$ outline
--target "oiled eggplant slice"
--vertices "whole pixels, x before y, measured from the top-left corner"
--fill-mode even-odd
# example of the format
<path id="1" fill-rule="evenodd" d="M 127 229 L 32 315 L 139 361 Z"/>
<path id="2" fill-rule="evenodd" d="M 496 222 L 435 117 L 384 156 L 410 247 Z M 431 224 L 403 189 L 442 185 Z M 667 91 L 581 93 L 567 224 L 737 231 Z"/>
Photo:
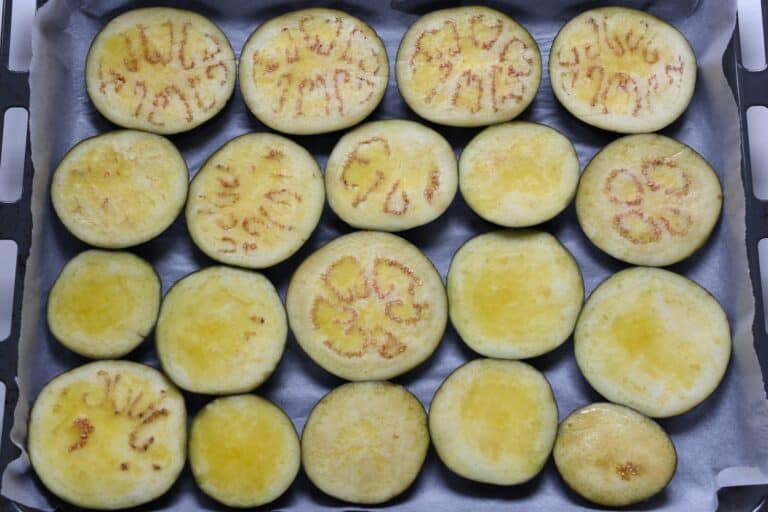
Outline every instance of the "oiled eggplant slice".
<path id="1" fill-rule="evenodd" d="M 312 156 L 301 146 L 283 137 L 267 133 L 250 133 L 231 140 L 211 156 L 192 180 L 186 210 L 187 225 L 194 243 L 210 257 L 223 263 L 251 268 L 265 268 L 285 260 L 298 250 L 309 237 L 319 221 L 325 198 L 323 179 L 318 165 Z"/>
<path id="2" fill-rule="evenodd" d="M 79 254 L 65 265 L 51 289 L 47 305 L 47 320 L 50 329 L 55 338 L 68 348 L 84 356 L 101 359 L 122 357 L 141 343 L 154 327 L 157 318 L 161 296 L 161 285 L 159 277 L 149 263 L 131 253 L 90 250 Z"/>
<path id="3" fill-rule="evenodd" d="M 127 361 L 98 361 L 76 368 L 53 379 L 41 390 L 30 412 L 27 448 L 32 466 L 42 482 L 53 494 L 78 507 L 107 510 L 132 507 L 149 502 L 165 493 L 176 480 L 184 465 L 186 456 L 186 411 L 183 397 L 167 378 L 151 367 Z"/>
<path id="4" fill-rule="evenodd" d="M 343 129 L 360 122 L 374 110 L 384 96 L 389 76 L 389 65 L 386 50 L 381 40 L 374 30 L 359 19 L 347 13 L 332 9 L 314 8 L 291 12 L 272 19 L 257 28 L 247 41 L 241 53 L 239 71 L 241 92 L 249 109 L 261 122 L 278 131 L 291 134 L 317 134 Z"/>
<path id="5" fill-rule="evenodd" d="M 299 470 L 301 455 L 298 435 L 289 417 L 279 408 L 267 400 L 254 395 L 239 395 L 217 399 L 207 404 L 193 420 L 190 430 L 189 456 L 192 472 L 199 487 L 208 495 L 227 506 L 236 507 L 255 507 L 274 501 L 290 487 Z"/>
<path id="6" fill-rule="evenodd" d="M 722 206 L 722 190 L 717 176 L 707 162 L 695 151 L 673 139 L 661 135 L 649 134 L 623 137 L 606 146 L 587 166 L 581 178 L 576 197 L 576 209 L 579 222 L 585 234 L 598 247 L 612 256 L 635 265 L 660 266 L 673 264 L 687 258 L 707 241 L 719 218 Z"/>
<path id="7" fill-rule="evenodd" d="M 325 177 L 329 203 L 334 212 L 346 222 L 356 228 L 395 231 L 408 229 L 425 224 L 437 218 L 447 209 L 457 190 L 457 162 L 451 146 L 440 134 L 418 123 L 405 120 L 385 120 L 366 124 L 344 135 L 334 148 L 326 164 Z"/>
<path id="8" fill-rule="evenodd" d="M 540 372 L 526 363 L 479 358 L 456 369 L 442 384 L 431 402 L 429 413 L 429 429 L 438 456 L 449 469 L 463 477 L 480 482 L 502 485 L 518 484 L 528 481 L 540 472 L 549 456 L 556 436 L 558 419 L 557 406 L 548 381 Z"/>
<path id="9" fill-rule="evenodd" d="M 388 379 L 406 372 L 429 357 L 442 339 L 447 319 L 447 300 L 442 280 L 431 262 L 414 246 L 398 236 L 377 232 L 356 232 L 336 239 L 315 252 L 300 265 L 292 277 L 287 293 L 286 304 L 290 325 L 300 346 L 317 364 L 335 375 L 350 380 Z"/>
<path id="10" fill-rule="evenodd" d="M 88 94 L 97 110 L 108 119 L 119 126 L 164 134 L 171 134 L 191 130 L 217 114 L 226 104 L 233 92 L 236 76 L 234 53 L 226 36 L 217 26 L 203 16 L 187 10 L 162 7 L 153 7 L 128 11 L 111 20 L 94 39 L 86 60 L 86 82 Z"/>
<path id="11" fill-rule="evenodd" d="M 537 92 L 541 78 L 541 58 L 537 44 L 525 28 L 503 13 L 486 7 L 473 6 L 438 10 L 421 17 L 405 33 L 397 53 L 396 74 L 398 87 L 407 104 L 420 116 L 432 122 L 454 126 L 480 126 L 511 120 L 527 108 Z"/>
<path id="12" fill-rule="evenodd" d="M 156 330 L 157 353 L 164 370 L 177 385 L 189 391 L 212 394 L 247 392 L 258 386 L 270 376 L 282 356 L 287 336 L 287 324 L 284 308 L 274 287 L 262 274 L 217 265 L 185 276 L 169 290 L 162 303 Z"/>
<path id="13" fill-rule="evenodd" d="M 189 178 L 185 161 L 172 143 L 164 137 L 140 131 L 120 130 L 86 139 L 74 146 L 64 157 L 54 172 L 51 183 L 51 197 L 54 209 L 64 225 L 74 236 L 91 245 L 106 248 L 125 248 L 148 241 L 163 232 L 178 216 L 186 200 Z"/>
<path id="14" fill-rule="evenodd" d="M 574 196 L 579 178 L 580 167 L 578 157 L 572 143 L 559 132 L 544 125 L 526 122 L 513 122 L 487 128 L 471 140 L 462 153 L 459 164 L 459 184 L 463 197 L 474 212 L 488 221 L 507 227 L 524 227 L 542 223 L 552 218 L 564 210 Z"/>
<path id="15" fill-rule="evenodd" d="M 345 384 L 335 389 L 322 398 L 309 415 L 302 434 L 301 445 L 303 467 L 310 480 L 325 493 L 348 502 L 362 504 L 375 504 L 384 502 L 404 492 L 417 477 L 425 460 L 429 442 L 426 413 L 418 399 L 402 386 L 386 382 L 361 382 Z"/>
<path id="16" fill-rule="evenodd" d="M 560 31 L 553 42 L 549 62 L 549 73 L 554 94 L 561 104 L 581 121 L 600 128 L 621 133 L 645 133 L 660 130 L 674 121 L 685 111 L 693 95 L 696 81 L 696 56 L 684 35 L 675 28 L 662 20 L 639 10 L 620 7 L 606 7 L 586 11 L 569 21 Z"/>
<path id="17" fill-rule="evenodd" d="M 568 251 L 550 234 L 531 230 L 519 231 L 503 230 L 477 236 L 464 244 L 455 254 L 449 269 L 447 281 L 450 318 L 462 339 L 471 348 L 484 356 L 515 359 L 534 357 L 550 351 L 561 345 L 572 333 L 583 302 L 584 291 L 582 278 L 578 265 Z"/>
<path id="18" fill-rule="evenodd" d="M 631 407 L 651 417 L 666 417 L 684 413 L 704 400 L 716 389 L 723 377 L 731 354 L 731 336 L 728 320 L 721 306 L 705 289 L 684 277 L 662 269 L 635 267 L 618 273 L 605 281 L 594 291 L 587 301 L 577 323 L 574 335 L 576 361 L 585 378 L 595 390 L 610 401 Z"/>
<path id="19" fill-rule="evenodd" d="M 578 494 L 599 505 L 610 507 L 627 506 L 643 501 L 659 493 L 668 485 L 675 473 L 677 461 L 676 451 L 672 440 L 656 422 L 627 407 L 608 403 L 594 403 L 575 410 L 560 424 L 553 451 L 553 455 L 556 466 L 565 483 Z"/>

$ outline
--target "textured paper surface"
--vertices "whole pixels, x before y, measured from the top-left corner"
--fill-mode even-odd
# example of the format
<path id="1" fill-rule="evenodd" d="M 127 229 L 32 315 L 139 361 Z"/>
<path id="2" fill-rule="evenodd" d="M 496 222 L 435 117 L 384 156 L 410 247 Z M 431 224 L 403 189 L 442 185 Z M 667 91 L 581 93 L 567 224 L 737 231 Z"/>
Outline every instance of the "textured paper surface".
<path id="1" fill-rule="evenodd" d="M 737 109 L 722 70 L 722 56 L 735 24 L 735 2 L 716 0 L 656 1 L 617 2 L 643 8 L 672 22 L 689 38 L 699 59 L 699 78 L 694 98 L 684 117 L 662 132 L 689 144 L 707 158 L 722 179 L 725 198 L 724 214 L 709 243 L 689 260 L 671 268 L 702 284 L 722 302 L 732 323 L 734 354 L 723 384 L 705 403 L 686 414 L 659 422 L 672 436 L 680 456 L 677 474 L 665 492 L 639 508 L 696 511 L 716 509 L 717 487 L 768 482 L 768 411 L 751 334 L 754 306 L 746 262 L 743 187 L 740 172 L 740 147 Z M 87 361 L 56 344 L 46 328 L 44 310 L 49 288 L 64 263 L 86 247 L 65 231 L 51 209 L 47 188 L 50 174 L 66 151 L 81 139 L 114 128 L 94 110 L 86 94 L 83 77 L 84 61 L 91 39 L 110 18 L 126 9 L 149 4 L 124 0 L 51 0 L 40 11 L 34 24 L 31 78 L 31 120 L 33 161 L 36 169 L 33 194 L 33 244 L 26 275 L 19 368 L 20 397 L 12 433 L 15 443 L 24 447 L 28 407 L 46 381 L 57 374 Z M 507 510 L 516 506 L 528 511 L 575 510 L 590 506 L 564 487 L 551 461 L 537 479 L 518 487 L 503 487 L 475 484 L 454 475 L 438 461 L 432 449 L 422 474 L 413 487 L 389 505 L 402 510 Z M 343 382 L 322 370 L 304 355 L 292 337 L 276 373 L 258 391 L 287 411 L 300 432 L 312 406 L 323 394 Z M 474 215 L 458 195 L 447 213 L 432 224 L 403 233 L 426 253 L 445 278 L 452 253 L 469 237 L 495 228 Z M 291 9 L 316 5 L 321 2 L 220 1 L 163 2 L 192 9 L 212 18 L 226 33 L 238 54 L 250 32 L 265 20 Z M 266 129 L 249 114 L 238 91 L 222 113 L 198 129 L 173 138 L 194 174 L 214 150 L 236 135 Z M 134 250 L 153 264 L 161 276 L 164 290 L 185 274 L 213 263 L 191 243 L 181 218 L 166 233 Z M 397 46 L 404 31 L 419 15 L 447 3 L 409 0 L 392 2 L 333 2 L 326 5 L 346 10 L 370 23 L 386 42 L 392 70 Z M 582 168 L 599 149 L 618 136 L 586 126 L 569 115 L 553 98 L 545 65 L 542 86 L 533 104 L 519 119 L 546 123 L 562 131 L 576 144 Z M 596 2 L 512 0 L 488 3 L 522 22 L 536 38 L 545 64 L 553 37 L 564 22 Z M 599 399 L 576 369 L 570 340 L 556 351 L 531 361 L 552 383 L 561 419 L 577 407 Z M 593 248 L 578 228 L 573 207 L 540 228 L 555 234 L 574 254 L 584 274 L 587 293 L 608 276 L 626 266 Z M 475 356 L 449 328 L 434 357 L 396 381 L 410 388 L 426 407 L 441 381 L 456 367 Z M 3 474 L 2 494 L 25 505 L 49 509 L 61 503 L 42 488 L 22 455 Z M 319 227 L 304 248 L 286 262 L 264 272 L 283 294 L 292 271 L 310 252 L 350 229 L 326 208 Z M 304 510 L 350 508 L 316 490 L 302 473 L 288 492 L 269 508 Z M 222 509 L 197 489 L 187 468 L 169 493 L 145 509 Z M 392 71 L 386 98 L 370 119 L 416 118 L 399 96 Z M 295 138 L 323 164 L 341 133 Z M 459 151 L 479 129 L 436 128 Z M 129 357 L 158 367 L 152 337 Z M 210 397 L 186 394 L 189 410 L 194 414 Z"/>

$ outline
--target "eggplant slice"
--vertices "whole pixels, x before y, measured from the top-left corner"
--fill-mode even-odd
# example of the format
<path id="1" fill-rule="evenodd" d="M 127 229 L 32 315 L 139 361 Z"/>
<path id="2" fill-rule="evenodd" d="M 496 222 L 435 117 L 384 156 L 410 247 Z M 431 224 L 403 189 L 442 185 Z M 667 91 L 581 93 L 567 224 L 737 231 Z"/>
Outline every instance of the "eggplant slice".
<path id="1" fill-rule="evenodd" d="M 620 133 L 647 133 L 662 129 L 677 119 L 687 108 L 695 89 L 697 64 L 696 57 L 689 43 L 681 32 L 662 20 L 639 10 L 620 7 L 606 7 L 586 11 L 569 21 L 559 32 L 552 44 L 549 62 L 549 74 L 554 94 L 561 104 L 581 121 L 596 127 Z"/>
<path id="2" fill-rule="evenodd" d="M 611 256 L 636 265 L 663 266 L 681 261 L 705 244 L 716 225 L 721 212 L 723 197 L 718 177 L 706 161 L 695 151 L 673 139 L 661 135 L 650 134 L 623 137 L 606 146 L 588 165 L 580 180 L 576 198 L 576 209 L 579 222 L 584 232 L 593 243 Z"/>
<path id="3" fill-rule="evenodd" d="M 155 325 L 161 300 L 161 281 L 149 263 L 131 253 L 90 250 L 79 254 L 65 265 L 51 289 L 47 306 L 47 322 L 54 337 L 66 347 L 84 356 L 99 359 L 121 357 L 131 351 L 145 339 Z"/>
<path id="4" fill-rule="evenodd" d="M 111 20 L 95 38 L 87 56 L 85 73 L 88 94 L 97 110 L 108 119 L 119 126 L 164 134 L 172 134 L 191 130 L 214 116 L 223 109 L 234 89 L 236 74 L 234 53 L 226 36 L 214 23 L 200 15 L 187 10 L 162 7 L 153 7 L 128 11 Z"/>
<path id="5" fill-rule="evenodd" d="M 53 494 L 78 507 L 106 510 L 128 508 L 149 502 L 164 494 L 176 480 L 185 464 L 186 452 L 186 411 L 183 397 L 165 376 L 151 367 L 127 361 L 100 361 L 84 365 L 62 374 L 50 381 L 41 391 L 33 405 L 29 420 L 28 451 L 32 466 L 42 482 Z"/>
<path id="6" fill-rule="evenodd" d="M 64 157 L 54 172 L 51 183 L 51 197 L 54 209 L 65 227 L 75 236 L 84 242 L 94 246 L 113 249 L 130 247 L 148 241 L 163 232 L 178 216 L 186 199 L 189 179 L 186 164 L 178 150 L 167 138 L 145 132 L 121 130 L 86 139 L 74 146 Z"/>
<path id="7" fill-rule="evenodd" d="M 335 389 L 322 398 L 309 415 L 301 439 L 302 462 L 307 476 L 320 490 L 338 499 L 357 504 L 376 504 L 385 502 L 401 494 L 414 482 L 424 464 L 429 443 L 426 412 L 418 399 L 402 386 L 386 382 L 362 382 L 345 384 Z"/>
<path id="8" fill-rule="evenodd" d="M 239 71 L 241 92 L 250 111 L 264 124 L 278 131 L 291 134 L 318 134 L 342 129 L 359 123 L 373 111 L 383 98 L 389 78 L 389 65 L 385 47 L 376 32 L 362 21 L 345 12 L 331 9 L 314 8 L 291 12 L 270 20 L 262 25 L 250 36 L 241 53 Z"/>
<path id="9" fill-rule="evenodd" d="M 388 379 L 406 372 L 429 357 L 442 339 L 447 319 L 447 301 L 442 279 L 430 261 L 414 246 L 398 236 L 376 232 L 357 232 L 337 238 L 314 253 L 299 266 L 292 278 L 287 291 L 286 304 L 290 325 L 300 346 L 317 364 L 335 375 L 350 380 Z"/>
<path id="10" fill-rule="evenodd" d="M 540 372 L 525 362 L 479 359 L 468 363 L 455 370 L 441 385 L 431 402 L 429 416 L 429 429 L 438 456 L 449 469 L 461 476 L 475 481 L 500 485 L 520 484 L 533 478 L 540 472 L 549 456 L 556 436 L 558 420 L 557 406 L 548 381 Z"/>
<path id="11" fill-rule="evenodd" d="M 405 33 L 397 53 L 396 74 L 398 87 L 405 101 L 419 116 L 436 123 L 453 126 L 481 126 L 511 120 L 524 111 L 536 95 L 541 79 L 541 56 L 536 42 L 525 28 L 503 13 L 486 7 L 473 6 L 438 10 L 421 17 Z"/>
<path id="12" fill-rule="evenodd" d="M 631 407 L 651 417 L 668 417 L 686 412 L 704 400 L 717 388 L 725 373 L 731 353 L 731 334 L 727 317 L 721 306 L 705 289 L 684 277 L 668 271 L 654 268 L 635 267 L 620 272 L 603 282 L 588 299 L 577 323 L 574 336 L 576 361 L 585 378 L 596 391 L 610 401 Z"/>
<path id="13" fill-rule="evenodd" d="M 507 227 L 526 227 L 548 221 L 565 209 L 575 194 L 579 178 L 580 166 L 578 157 L 572 143 L 558 131 L 541 124 L 525 122 L 514 122 L 489 127 L 473 138 L 463 151 L 459 163 L 459 184 L 463 197 L 473 211 L 486 220 Z"/>
<path id="14" fill-rule="evenodd" d="M 366 124 L 344 135 L 335 146 L 326 165 L 325 178 L 329 204 L 336 214 L 347 223 L 357 228 L 396 231 L 408 229 L 428 223 L 441 215 L 452 201 L 457 189 L 457 162 L 451 145 L 437 132 L 418 123 L 404 120 L 385 120 Z"/>
<path id="15" fill-rule="evenodd" d="M 175 383 L 185 390 L 201 393 L 224 394 L 250 391 L 265 381 L 274 370 L 282 356 L 287 336 L 287 323 L 284 308 L 274 287 L 263 275 L 249 271 L 219 266 L 195 272 L 181 279 L 170 289 L 162 303 L 156 330 L 157 353 L 164 370 Z"/>
<path id="16" fill-rule="evenodd" d="M 289 417 L 279 408 L 267 400 L 253 395 L 239 395 L 217 399 L 207 404 L 193 420 L 190 430 L 189 456 L 192 472 L 199 487 L 207 494 L 221 503 L 231 507 L 254 507 L 270 503 L 282 495 L 291 485 L 299 471 L 301 456 L 299 438 Z"/>

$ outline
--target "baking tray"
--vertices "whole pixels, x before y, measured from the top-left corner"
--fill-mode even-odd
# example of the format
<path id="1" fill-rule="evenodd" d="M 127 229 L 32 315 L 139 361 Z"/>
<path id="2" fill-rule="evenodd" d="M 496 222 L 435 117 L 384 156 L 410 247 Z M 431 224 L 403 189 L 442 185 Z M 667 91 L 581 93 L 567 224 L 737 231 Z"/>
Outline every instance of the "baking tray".
<path id="1" fill-rule="evenodd" d="M 764 385 L 768 391 L 768 337 L 766 333 L 757 243 L 768 236 L 768 203 L 757 199 L 753 194 L 752 173 L 746 125 L 746 113 L 748 108 L 759 105 L 768 106 L 768 71 L 750 72 L 742 65 L 737 26 L 723 59 L 725 73 L 737 102 L 741 125 L 742 156 L 741 167 L 746 203 L 746 245 L 747 262 L 754 293 L 755 313 L 752 329 L 755 347 L 764 378 Z M 0 344 L 0 379 L 7 385 L 0 452 L 0 469 L 4 469 L 9 462 L 18 456 L 18 450 L 8 437 L 13 423 L 13 411 L 19 395 L 16 382 L 22 299 L 27 259 L 29 255 L 32 223 L 31 204 L 33 168 L 31 161 L 31 146 L 28 131 L 21 198 L 16 202 L 0 204 L 0 239 L 14 240 L 18 248 L 10 337 Z M 0 37 L 0 107 L 4 111 L 11 107 L 29 108 L 29 73 L 8 70 L 8 61 L 13 0 L 2 0 L 4 8 L 2 30 Z M 734 492 L 739 496 L 733 502 L 739 504 L 739 510 L 768 510 L 760 494 L 762 490 L 742 489 Z M 0 510 L 16 506 L 0 497 Z M 768 3 L 762 2 L 763 19 L 768 21 Z M 197 397 L 193 410 L 205 401 L 204 397 Z M 439 8 L 440 2 L 432 2 L 431 8 Z M 516 506 L 513 498 L 508 505 Z M 37 1 L 38 7 L 46 1 Z M 585 9 L 593 3 L 586 2 Z"/>

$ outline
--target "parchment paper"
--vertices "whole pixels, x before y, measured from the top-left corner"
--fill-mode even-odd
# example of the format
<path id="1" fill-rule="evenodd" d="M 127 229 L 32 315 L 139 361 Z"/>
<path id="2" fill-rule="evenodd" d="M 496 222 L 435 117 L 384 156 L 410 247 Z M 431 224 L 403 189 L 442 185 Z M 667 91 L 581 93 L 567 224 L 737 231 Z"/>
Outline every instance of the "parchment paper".
<path id="1" fill-rule="evenodd" d="M 725 197 L 724 215 L 709 243 L 689 260 L 672 268 L 702 284 L 722 302 L 732 323 L 734 353 L 727 375 L 716 393 L 693 411 L 660 422 L 675 442 L 679 456 L 678 472 L 668 489 L 640 509 L 700 511 L 716 509 L 718 487 L 768 482 L 768 410 L 751 334 L 754 306 L 746 262 L 743 185 L 741 181 L 739 127 L 736 106 L 723 74 L 721 59 L 735 24 L 735 0 L 642 1 L 615 2 L 643 8 L 672 22 L 689 38 L 699 59 L 699 78 L 694 99 L 684 116 L 663 132 L 690 145 L 706 157 L 722 179 Z M 49 175 L 65 152 L 79 140 L 114 128 L 93 109 L 84 89 L 84 61 L 91 39 L 109 19 L 121 12 L 150 2 L 123 0 L 51 0 L 39 11 L 34 25 L 31 76 L 31 132 L 35 171 L 32 205 L 34 218 L 33 243 L 26 274 L 19 367 L 20 396 L 11 437 L 24 449 L 28 406 L 45 383 L 55 375 L 87 361 L 55 343 L 46 326 L 44 308 L 49 288 L 64 263 L 86 247 L 66 232 L 52 211 L 48 193 Z M 210 17 L 224 30 L 238 53 L 248 35 L 263 21 L 288 10 L 321 4 L 346 10 L 373 25 L 387 45 L 392 71 L 386 98 L 370 119 L 401 118 L 417 119 L 400 98 L 394 81 L 394 58 L 401 35 L 418 16 L 447 2 L 417 1 L 298 2 L 221 0 L 215 2 L 166 0 L 165 4 L 187 7 Z M 508 510 L 515 507 L 529 511 L 574 510 L 590 508 L 588 503 L 565 489 L 551 461 L 539 477 L 522 486 L 504 487 L 476 484 L 451 474 L 431 451 L 421 476 L 408 492 L 387 505 L 403 510 Z M 287 411 L 300 432 L 310 409 L 322 395 L 342 382 L 310 362 L 291 337 L 284 357 L 275 374 L 258 391 Z M 458 195 L 446 214 L 429 225 L 403 233 L 405 237 L 418 245 L 445 276 L 452 253 L 469 237 L 495 228 L 474 215 Z M 172 138 L 184 155 L 193 174 L 214 150 L 236 135 L 266 129 L 249 114 L 238 91 L 222 113 L 198 129 Z M 192 245 L 182 217 L 162 236 L 134 250 L 157 268 L 165 289 L 185 274 L 213 263 Z M 603 2 L 509 0 L 488 4 L 510 14 L 533 32 L 546 64 L 552 40 L 560 26 L 576 13 Z M 583 167 L 594 154 L 617 136 L 587 126 L 570 116 L 553 98 L 545 66 L 542 86 L 532 106 L 519 118 L 553 125 L 574 141 Z M 577 407 L 600 399 L 577 371 L 570 340 L 554 352 L 531 360 L 552 382 L 561 418 Z M 587 292 L 624 265 L 594 249 L 579 229 L 572 207 L 542 228 L 555 234 L 575 255 L 584 275 Z M 456 367 L 475 356 L 450 328 L 434 357 L 396 381 L 408 387 L 427 407 L 439 383 Z M 43 489 L 23 454 L 3 473 L 2 494 L 25 505 L 49 509 L 62 503 Z M 350 229 L 326 208 L 318 229 L 302 250 L 291 259 L 265 272 L 283 294 L 292 271 L 310 252 Z M 349 508 L 315 489 L 302 473 L 288 492 L 269 508 L 304 510 Z M 196 489 L 188 468 L 170 492 L 145 509 L 223 509 Z M 341 133 L 295 138 L 323 164 Z M 450 140 L 458 152 L 479 129 L 457 129 L 433 126 Z M 153 339 L 149 339 L 129 357 L 158 367 Z M 191 415 L 211 398 L 186 394 Z"/>

